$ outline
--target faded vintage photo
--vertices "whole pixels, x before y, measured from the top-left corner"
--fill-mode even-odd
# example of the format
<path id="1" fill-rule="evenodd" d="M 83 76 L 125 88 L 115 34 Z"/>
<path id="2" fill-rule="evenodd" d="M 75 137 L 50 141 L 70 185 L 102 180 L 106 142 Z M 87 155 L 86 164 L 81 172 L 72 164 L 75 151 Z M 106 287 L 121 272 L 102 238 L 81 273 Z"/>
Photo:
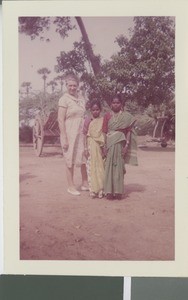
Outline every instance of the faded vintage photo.
<path id="1" fill-rule="evenodd" d="M 19 202 L 20 210 L 19 214 L 20 236 L 19 244 L 21 260 L 90 260 L 173 261 L 175 257 L 175 198 L 174 194 L 175 170 L 175 18 L 171 16 L 101 17 L 19 16 L 18 21 L 19 51 L 19 167 L 20 179 L 19 183 L 20 195 Z"/>

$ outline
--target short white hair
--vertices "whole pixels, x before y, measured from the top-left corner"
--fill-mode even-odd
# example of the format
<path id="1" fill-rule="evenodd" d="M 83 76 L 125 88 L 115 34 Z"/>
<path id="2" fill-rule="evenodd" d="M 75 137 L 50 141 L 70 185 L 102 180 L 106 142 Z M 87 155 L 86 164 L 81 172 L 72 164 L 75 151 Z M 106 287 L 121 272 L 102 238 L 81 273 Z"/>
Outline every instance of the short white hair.
<path id="1" fill-rule="evenodd" d="M 65 81 L 67 85 L 67 82 L 73 80 L 71 81 L 75 81 L 79 86 L 79 79 L 77 75 L 73 74 L 69 74 L 65 77 Z"/>

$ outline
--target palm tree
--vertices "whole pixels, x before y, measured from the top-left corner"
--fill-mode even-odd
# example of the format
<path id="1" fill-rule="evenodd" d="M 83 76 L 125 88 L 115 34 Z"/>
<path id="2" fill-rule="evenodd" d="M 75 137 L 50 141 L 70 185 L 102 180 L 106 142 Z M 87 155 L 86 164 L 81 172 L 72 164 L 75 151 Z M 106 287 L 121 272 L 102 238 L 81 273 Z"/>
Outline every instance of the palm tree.
<path id="1" fill-rule="evenodd" d="M 55 80 L 52 80 L 48 83 L 47 84 L 49 87 L 50 85 L 52 89 L 52 93 L 54 93 L 55 87 L 56 85 L 57 87 L 57 84 Z"/>
<path id="2" fill-rule="evenodd" d="M 64 75 L 59 75 L 53 79 L 56 81 L 59 81 L 61 89 L 60 90 L 62 94 L 63 89 L 63 85 Z"/>
<path id="3" fill-rule="evenodd" d="M 51 72 L 48 68 L 44 67 L 42 68 L 37 71 L 38 73 L 38 74 L 42 75 L 42 78 L 44 82 L 44 96 L 46 93 L 46 83 L 47 75 L 51 73 Z"/>
<path id="4" fill-rule="evenodd" d="M 27 90 L 25 90 L 27 96 L 27 100 L 28 98 L 30 89 L 32 89 L 31 84 L 31 82 L 24 82 L 20 85 Z"/>

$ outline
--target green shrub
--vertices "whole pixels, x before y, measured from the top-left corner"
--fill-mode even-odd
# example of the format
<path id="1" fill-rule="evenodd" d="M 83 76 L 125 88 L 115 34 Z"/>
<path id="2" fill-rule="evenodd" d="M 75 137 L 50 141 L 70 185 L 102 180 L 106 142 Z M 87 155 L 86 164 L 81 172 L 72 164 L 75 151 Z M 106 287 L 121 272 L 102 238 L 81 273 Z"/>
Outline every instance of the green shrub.
<path id="1" fill-rule="evenodd" d="M 23 143 L 32 143 L 32 129 L 31 127 L 27 125 L 24 125 L 20 127 L 19 130 L 19 141 Z"/>

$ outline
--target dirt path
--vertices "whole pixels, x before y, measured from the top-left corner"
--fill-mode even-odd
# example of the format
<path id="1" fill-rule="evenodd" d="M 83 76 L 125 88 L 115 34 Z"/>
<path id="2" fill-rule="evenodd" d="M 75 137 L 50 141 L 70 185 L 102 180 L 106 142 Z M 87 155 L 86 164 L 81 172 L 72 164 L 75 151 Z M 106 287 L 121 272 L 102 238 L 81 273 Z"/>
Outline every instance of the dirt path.
<path id="1" fill-rule="evenodd" d="M 149 145 L 148 148 L 138 149 L 139 167 L 127 166 L 127 174 L 125 178 L 125 199 L 118 201 L 111 201 L 104 199 L 90 199 L 87 192 L 82 192 L 81 196 L 75 197 L 66 192 L 66 181 L 64 161 L 59 147 L 44 147 L 43 156 L 39 158 L 34 155 L 32 147 L 20 147 L 20 228 L 21 246 L 20 255 L 21 259 L 40 260 L 174 260 L 174 159 L 175 153 L 173 147 L 162 148 L 158 145 L 153 147 Z M 79 170 L 76 170 L 76 185 L 80 185 L 80 177 Z"/>

